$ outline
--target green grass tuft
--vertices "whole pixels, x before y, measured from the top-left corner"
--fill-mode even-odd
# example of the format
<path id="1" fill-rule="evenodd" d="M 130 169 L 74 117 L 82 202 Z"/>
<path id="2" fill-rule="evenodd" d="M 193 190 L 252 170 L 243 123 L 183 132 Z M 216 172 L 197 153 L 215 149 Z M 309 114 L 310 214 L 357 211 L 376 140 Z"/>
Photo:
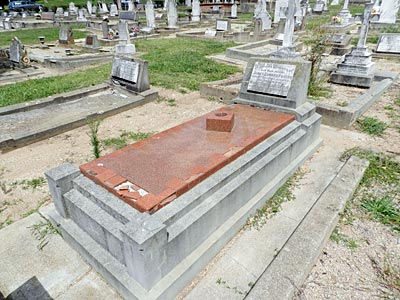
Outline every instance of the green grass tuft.
<path id="1" fill-rule="evenodd" d="M 391 197 L 387 196 L 380 198 L 376 198 L 372 196 L 365 196 L 361 201 L 361 207 L 369 213 L 371 214 L 371 217 L 382 224 L 391 226 L 395 231 L 400 231 L 400 208 L 396 206 Z"/>
<path id="2" fill-rule="evenodd" d="M 379 121 L 375 118 L 371 117 L 367 117 L 362 119 L 358 119 L 357 122 L 359 124 L 361 131 L 375 136 L 381 136 L 386 128 L 388 127 L 386 123 Z"/>

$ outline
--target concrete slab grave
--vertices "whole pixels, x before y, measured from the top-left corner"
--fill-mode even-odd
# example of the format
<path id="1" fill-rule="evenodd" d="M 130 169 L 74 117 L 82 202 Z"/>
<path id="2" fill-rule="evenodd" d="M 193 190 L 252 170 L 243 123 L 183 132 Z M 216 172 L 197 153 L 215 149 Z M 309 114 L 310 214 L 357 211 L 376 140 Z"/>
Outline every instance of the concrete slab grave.
<path id="1" fill-rule="evenodd" d="M 378 53 L 383 53 L 400 54 L 400 34 L 392 33 L 394 34 L 392 34 L 385 33 L 380 35 L 375 51 Z"/>
<path id="2" fill-rule="evenodd" d="M 241 228 L 249 216 L 258 209 L 321 143 L 319 136 L 320 116 L 315 113 L 315 106 L 305 101 L 310 68 L 306 62 L 292 52 L 291 42 L 285 39 L 284 47 L 275 59 L 268 60 L 255 58 L 248 64 L 242 85 L 240 97 L 234 100 L 234 104 L 192 120 L 81 166 L 80 169 L 70 164 L 64 164 L 45 173 L 56 208 L 47 213 L 51 220 L 59 225 L 66 240 L 112 285 L 127 299 L 173 299 Z M 140 65 L 120 61 L 111 76 L 122 82 L 132 80 Z M 270 89 L 260 89 L 255 80 L 255 76 L 264 82 Z M 267 74 L 272 69 L 278 78 L 273 78 Z M 295 11 L 289 2 L 289 12 Z"/>

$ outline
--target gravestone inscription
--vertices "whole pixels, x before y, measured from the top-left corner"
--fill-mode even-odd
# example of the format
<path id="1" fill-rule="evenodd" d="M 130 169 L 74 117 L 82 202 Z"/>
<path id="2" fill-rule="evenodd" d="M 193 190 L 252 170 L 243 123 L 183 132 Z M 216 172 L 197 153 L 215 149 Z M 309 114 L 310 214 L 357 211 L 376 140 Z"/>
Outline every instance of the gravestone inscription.
<path id="1" fill-rule="evenodd" d="M 138 82 L 139 68 L 139 63 L 134 61 L 126 60 L 118 58 L 114 58 L 111 75 L 113 79 L 114 78 L 125 80 L 129 82 L 136 83 Z"/>
<path id="2" fill-rule="evenodd" d="M 247 90 L 252 92 L 264 94 L 269 94 L 283 97 L 287 97 L 289 91 L 296 67 L 295 65 L 286 64 L 282 64 L 262 62 L 256 62 L 253 69 L 249 82 Z"/>
<path id="3" fill-rule="evenodd" d="M 229 21 L 225 20 L 217 20 L 216 23 L 216 30 L 219 31 L 228 31 L 230 30 Z"/>
<path id="4" fill-rule="evenodd" d="M 400 34 L 382 34 L 379 39 L 376 49 L 376 52 L 393 53 L 395 53 L 400 54 Z"/>

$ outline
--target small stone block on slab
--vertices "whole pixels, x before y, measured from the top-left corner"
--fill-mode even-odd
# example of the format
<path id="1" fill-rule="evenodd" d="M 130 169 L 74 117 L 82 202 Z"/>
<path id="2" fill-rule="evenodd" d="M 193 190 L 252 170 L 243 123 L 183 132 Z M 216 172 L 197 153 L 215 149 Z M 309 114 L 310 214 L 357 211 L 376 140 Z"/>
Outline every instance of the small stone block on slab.
<path id="1" fill-rule="evenodd" d="M 231 111 L 225 111 L 221 111 L 213 112 L 207 116 L 206 121 L 206 130 L 214 131 L 227 132 L 231 132 L 232 129 L 234 125 L 234 113 Z"/>

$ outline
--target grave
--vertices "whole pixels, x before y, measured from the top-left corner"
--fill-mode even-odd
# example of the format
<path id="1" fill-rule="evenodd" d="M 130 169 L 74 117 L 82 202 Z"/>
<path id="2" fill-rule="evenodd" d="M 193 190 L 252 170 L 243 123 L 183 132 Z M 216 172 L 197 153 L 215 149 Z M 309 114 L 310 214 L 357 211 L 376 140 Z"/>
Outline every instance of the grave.
<path id="1" fill-rule="evenodd" d="M 69 4 L 69 8 L 68 10 L 70 15 L 77 15 L 78 11 L 78 10 L 73 2 L 70 2 Z"/>
<path id="2" fill-rule="evenodd" d="M 379 53 L 383 53 L 400 54 L 400 34 L 396 33 L 391 34 L 387 33 L 385 33 L 380 35 L 376 48 L 375 52 Z"/>
<path id="3" fill-rule="evenodd" d="M 313 9 L 312 12 L 316 14 L 322 14 L 324 10 L 325 4 L 325 2 L 321 0 L 317 0 L 319 1 L 316 1 Z"/>
<path id="4" fill-rule="evenodd" d="M 337 65 L 337 69 L 330 75 L 330 81 L 334 83 L 348 85 L 352 85 L 367 88 L 371 86 L 374 78 L 374 70 L 375 72 L 374 64 L 371 60 L 372 54 L 368 49 L 366 45 L 367 33 L 368 33 L 369 19 L 372 7 L 373 4 L 367 4 L 365 8 L 363 22 L 360 30 L 360 34 L 357 46 L 353 47 L 350 53 L 345 55 L 344 60 Z"/>
<path id="5" fill-rule="evenodd" d="M 235 19 L 237 18 L 237 5 L 235 2 L 231 7 L 231 14 L 230 18 Z"/>
<path id="6" fill-rule="evenodd" d="M 96 50 L 96 51 L 100 49 L 100 46 L 98 40 L 97 35 L 93 34 L 88 34 L 85 39 L 85 42 L 83 47 L 86 49 Z"/>
<path id="7" fill-rule="evenodd" d="M 54 21 L 55 17 L 55 13 L 53 12 L 42 12 L 41 15 L 41 19 L 44 20 Z"/>
<path id="8" fill-rule="evenodd" d="M 351 23 L 352 16 L 349 10 L 348 9 L 349 0 L 344 0 L 344 4 L 341 10 L 338 14 L 338 18 L 339 16 L 343 21 L 342 25 L 346 25 L 350 23 Z"/>
<path id="9" fill-rule="evenodd" d="M 152 29 L 156 28 L 155 18 L 154 5 L 151 0 L 148 0 L 146 3 L 145 7 L 146 21 L 147 27 Z"/>
<path id="10" fill-rule="evenodd" d="M 165 2 L 167 2 L 167 9 L 166 7 L 167 13 L 167 29 L 177 29 L 178 27 L 178 15 L 177 8 L 175 0 L 170 0 Z"/>
<path id="11" fill-rule="evenodd" d="M 113 17 L 118 16 L 118 9 L 116 4 L 111 4 L 110 9 L 110 16 Z"/>
<path id="12" fill-rule="evenodd" d="M 395 24 L 396 22 L 397 16 L 400 6 L 400 1 L 396 0 L 382 0 L 380 5 L 379 8 L 379 16 L 378 20 L 374 20 L 373 23 L 382 24 Z"/>
<path id="13" fill-rule="evenodd" d="M 126 20 L 120 20 L 118 24 L 119 42 L 115 47 L 115 54 L 118 55 L 132 55 L 136 53 L 136 50 L 135 45 L 130 43 L 130 36 L 129 32 L 128 23 Z"/>
<path id="14" fill-rule="evenodd" d="M 193 0 L 192 5 L 192 22 L 200 22 L 201 13 L 200 2 L 199 0 Z"/>
<path id="15" fill-rule="evenodd" d="M 22 68 L 26 67 L 29 63 L 30 61 L 27 53 L 24 46 L 21 42 L 17 37 L 14 37 L 11 42 L 9 50 L 9 61 L 11 62 L 12 66 Z"/>
<path id="16" fill-rule="evenodd" d="M 344 33 L 340 34 L 341 33 L 337 33 L 330 36 L 328 40 L 329 45 L 332 46 L 331 55 L 342 56 L 350 52 L 351 50 L 351 45 L 352 36 Z"/>
<path id="17" fill-rule="evenodd" d="M 59 31 L 59 44 L 65 45 L 69 45 L 74 44 L 74 41 L 72 28 L 68 27 L 61 27 Z"/>
<path id="18" fill-rule="evenodd" d="M 280 54 L 286 53 L 286 57 L 269 60 L 255 58 L 248 64 L 241 89 L 241 95 L 235 102 L 249 102 L 225 107 L 172 128 L 77 168 L 70 164 L 65 164 L 46 173 L 55 207 L 49 214 L 50 219 L 59 225 L 65 239 L 76 249 L 127 299 L 173 299 L 241 228 L 251 214 L 263 206 L 265 202 L 297 168 L 321 143 L 319 136 L 320 116 L 316 114 L 314 105 L 306 101 L 310 64 L 291 52 L 293 48 L 286 40 Z M 114 71 L 123 82 L 127 76 L 130 81 L 136 72 L 130 69 Z M 271 88 L 266 89 L 258 84 L 260 79 Z M 271 71 L 282 77 L 270 76 Z"/>
<path id="19" fill-rule="evenodd" d="M 282 11 L 284 11 L 288 6 L 288 1 L 290 0 L 276 0 L 275 4 L 274 19 L 274 23 L 278 24 L 282 15 Z M 284 16 L 284 13 L 283 14 Z"/>
<path id="20" fill-rule="evenodd" d="M 217 19 L 216 22 L 216 27 L 215 27 L 217 31 L 223 31 L 227 32 L 231 30 L 231 23 L 229 19 Z"/>
<path id="21" fill-rule="evenodd" d="M 135 21 L 136 19 L 136 13 L 133 11 L 122 11 L 120 12 L 119 13 L 119 19 L 122 20 L 130 20 Z"/>

